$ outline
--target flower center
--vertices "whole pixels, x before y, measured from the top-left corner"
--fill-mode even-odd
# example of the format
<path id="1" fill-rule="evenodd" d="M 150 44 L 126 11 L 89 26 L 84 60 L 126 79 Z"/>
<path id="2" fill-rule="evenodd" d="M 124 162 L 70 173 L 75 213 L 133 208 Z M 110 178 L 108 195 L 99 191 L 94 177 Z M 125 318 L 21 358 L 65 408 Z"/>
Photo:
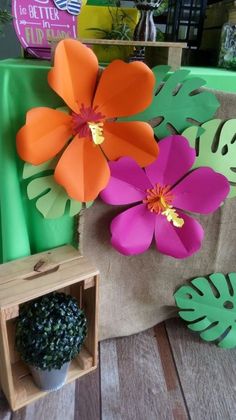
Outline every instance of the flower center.
<path id="1" fill-rule="evenodd" d="M 104 122 L 103 121 L 105 117 L 99 112 L 98 112 L 96 107 L 94 108 L 90 107 L 86 107 L 82 104 L 79 114 L 72 112 L 72 125 L 73 135 L 78 134 L 79 137 L 89 137 L 96 145 L 101 144 L 104 140 L 103 130 L 103 126 Z"/>
<path id="2" fill-rule="evenodd" d="M 156 184 L 154 188 L 147 190 L 147 195 L 143 202 L 143 203 L 147 204 L 147 208 L 152 212 L 166 216 L 167 220 L 170 222 L 172 222 L 175 227 L 182 227 L 184 223 L 184 219 L 180 218 L 173 206 L 171 205 L 174 197 L 170 190 L 171 186 L 161 186 L 160 184 Z"/>
<path id="3" fill-rule="evenodd" d="M 173 196 L 170 191 L 170 186 L 162 186 L 158 183 L 154 188 L 150 189 L 147 190 L 147 195 L 143 202 L 147 204 L 148 209 L 152 212 L 156 212 L 157 214 L 161 214 L 168 207 L 172 204 Z"/>

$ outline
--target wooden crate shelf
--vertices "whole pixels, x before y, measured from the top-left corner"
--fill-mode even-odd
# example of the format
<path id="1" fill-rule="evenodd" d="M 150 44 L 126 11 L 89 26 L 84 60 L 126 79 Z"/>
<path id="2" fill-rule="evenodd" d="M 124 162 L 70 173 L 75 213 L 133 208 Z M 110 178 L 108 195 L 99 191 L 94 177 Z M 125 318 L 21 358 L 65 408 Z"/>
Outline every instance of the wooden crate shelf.
<path id="1" fill-rule="evenodd" d="M 16 409 L 22 408 L 24 406 L 36 400 L 48 394 L 46 393 L 48 392 L 40 391 L 34 383 L 31 375 L 27 366 L 21 360 L 12 365 L 12 370 L 13 380 L 15 391 L 15 403 Z M 96 366 L 93 366 L 93 356 L 84 348 L 81 349 L 80 356 L 71 362 L 66 383 L 70 383 L 96 368 Z"/>
<path id="2" fill-rule="evenodd" d="M 76 298 L 80 307 L 84 309 L 88 323 L 88 334 L 80 353 L 70 364 L 67 380 L 67 384 L 97 368 L 98 336 L 97 332 L 98 314 L 98 284 L 99 272 L 86 258 L 81 256 L 72 246 L 66 246 L 1 265 L 0 270 L 0 363 L 1 367 L 0 376 L 1 386 L 12 409 L 16 410 L 48 394 L 38 389 L 34 382 L 27 366 L 21 360 L 15 349 L 15 325 L 19 312 L 19 305 L 54 291 L 58 291 L 70 294 Z"/>

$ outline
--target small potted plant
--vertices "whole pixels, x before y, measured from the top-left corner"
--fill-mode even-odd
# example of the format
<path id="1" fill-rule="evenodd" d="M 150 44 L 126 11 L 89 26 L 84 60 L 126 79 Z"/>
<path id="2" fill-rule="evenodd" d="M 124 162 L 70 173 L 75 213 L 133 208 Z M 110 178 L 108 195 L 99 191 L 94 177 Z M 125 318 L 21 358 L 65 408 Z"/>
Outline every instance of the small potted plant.
<path id="1" fill-rule="evenodd" d="M 131 41 L 133 37 L 133 33 L 137 22 L 138 13 L 135 9 L 121 8 L 119 0 L 110 0 L 108 6 L 99 6 L 96 11 L 101 13 L 100 27 L 86 27 L 85 30 L 90 32 L 89 38 L 95 38 L 109 40 L 114 40 Z M 113 44 L 115 45 L 94 45 L 93 50 L 97 56 L 100 63 L 107 63 L 117 59 L 127 60 L 134 49 L 130 46 L 122 46 Z M 88 13 L 93 11 L 92 6 L 87 6 L 87 13 Z M 78 30 L 81 31 L 80 25 Z"/>
<path id="2" fill-rule="evenodd" d="M 19 316 L 16 326 L 16 349 L 20 354 L 23 361 L 28 364 L 36 385 L 43 390 L 55 390 L 61 388 L 65 382 L 70 361 L 77 356 L 85 339 L 87 332 L 87 323 L 84 312 L 80 309 L 75 298 L 65 294 L 55 292 L 22 305 L 20 308 Z"/>

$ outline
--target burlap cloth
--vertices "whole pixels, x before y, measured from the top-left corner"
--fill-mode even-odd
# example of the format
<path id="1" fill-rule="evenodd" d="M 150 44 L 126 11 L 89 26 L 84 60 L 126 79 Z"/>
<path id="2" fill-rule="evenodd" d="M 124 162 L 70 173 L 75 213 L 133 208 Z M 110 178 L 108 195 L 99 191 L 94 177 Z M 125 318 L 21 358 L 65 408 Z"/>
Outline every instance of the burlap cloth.
<path id="1" fill-rule="evenodd" d="M 106 205 L 99 200 L 89 209 L 85 211 L 84 220 L 84 226 L 82 238 L 83 248 L 83 254 L 91 258 L 101 272 L 100 293 L 100 314 L 99 339 L 103 339 L 133 334 L 149 328 L 166 319 L 176 315 L 176 310 L 173 295 L 178 286 L 192 278 L 219 271 L 225 273 L 236 271 L 236 198 L 227 200 L 223 206 L 215 213 L 211 215 L 197 217 L 205 231 L 205 237 L 201 251 L 187 259 L 179 260 L 162 255 L 156 251 L 154 245 L 145 253 L 138 256 L 130 257 L 122 256 L 110 246 L 109 226 L 113 217 L 124 209 Z M 222 104 L 217 116 L 221 118 L 236 118 L 236 95 L 216 92 L 217 96 Z"/>

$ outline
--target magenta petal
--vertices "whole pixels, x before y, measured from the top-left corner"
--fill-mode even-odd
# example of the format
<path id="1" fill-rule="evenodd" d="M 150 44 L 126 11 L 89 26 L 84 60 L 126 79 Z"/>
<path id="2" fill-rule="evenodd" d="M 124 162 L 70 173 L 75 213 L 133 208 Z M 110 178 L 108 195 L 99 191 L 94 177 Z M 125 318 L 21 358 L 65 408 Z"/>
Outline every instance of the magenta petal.
<path id="1" fill-rule="evenodd" d="M 229 192 L 229 182 L 224 176 L 207 167 L 202 167 L 191 172 L 175 187 L 171 190 L 174 196 L 173 206 L 185 210 L 203 214 L 207 214 L 216 210 L 227 196 Z"/>
<path id="2" fill-rule="evenodd" d="M 117 205 L 134 203 L 140 201 L 144 199 L 146 195 L 146 190 L 152 187 L 152 186 L 143 169 L 141 169 L 138 165 L 133 159 L 125 157 L 120 159 L 116 161 L 109 162 L 109 165 L 111 173 L 111 177 L 109 182 L 106 188 L 102 192 L 100 196 L 102 200 L 109 204 Z"/>
<path id="3" fill-rule="evenodd" d="M 172 222 L 168 222 L 165 216 L 157 216 L 156 220 L 155 233 L 155 237 L 157 249 L 162 253 L 176 258 L 185 258 L 190 256 L 199 250 L 201 246 L 204 236 L 204 232 L 202 227 L 199 222 L 192 218 L 178 211 L 179 216 L 184 219 L 184 225 L 180 228 L 174 227 Z"/>
<path id="4" fill-rule="evenodd" d="M 183 136 L 175 135 L 166 138 L 158 142 L 159 148 L 159 155 L 156 161 L 150 165 L 145 168 L 146 174 L 154 186 L 158 182 L 162 185 L 173 185 L 180 179 L 190 170 L 193 165 L 195 161 L 196 155 L 195 149 L 190 147 L 187 138 L 186 140 Z"/>
<path id="5" fill-rule="evenodd" d="M 113 219 L 111 226 L 112 239 L 111 240 L 112 245 L 116 250 L 125 255 L 133 255 L 141 253 L 147 250 L 151 244 L 153 238 L 155 227 L 155 222 L 156 216 L 147 210 L 145 204 L 140 204 L 140 205 L 133 207 L 122 213 Z"/>

